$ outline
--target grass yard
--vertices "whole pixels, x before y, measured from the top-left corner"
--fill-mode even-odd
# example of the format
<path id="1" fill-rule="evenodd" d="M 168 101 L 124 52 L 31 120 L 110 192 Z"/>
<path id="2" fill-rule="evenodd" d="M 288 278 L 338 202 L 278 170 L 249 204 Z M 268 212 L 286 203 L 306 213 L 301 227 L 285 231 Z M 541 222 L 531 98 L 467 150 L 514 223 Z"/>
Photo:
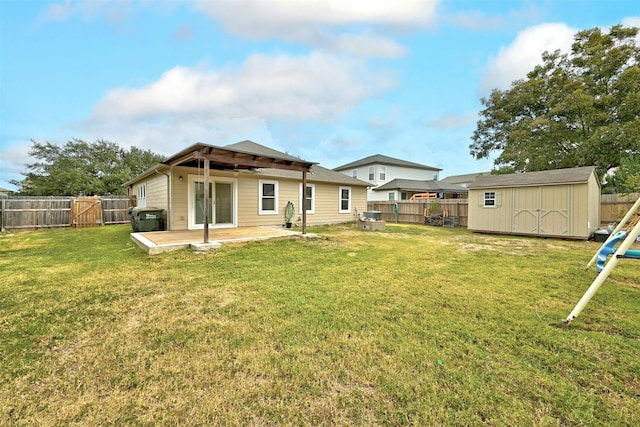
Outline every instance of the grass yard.
<path id="1" fill-rule="evenodd" d="M 149 257 L 129 240 L 129 226 L 0 234 L 0 425 L 122 425 L 145 426 L 168 425 L 415 425 L 640 426 L 640 261 L 623 259 L 584 311 L 570 327 L 561 324 L 597 274 L 583 269 L 600 243 L 479 235 L 463 230 L 388 223 L 385 232 L 358 231 L 354 226 L 311 228 L 320 238 L 275 240 L 227 245 L 213 253 L 174 252 Z"/>

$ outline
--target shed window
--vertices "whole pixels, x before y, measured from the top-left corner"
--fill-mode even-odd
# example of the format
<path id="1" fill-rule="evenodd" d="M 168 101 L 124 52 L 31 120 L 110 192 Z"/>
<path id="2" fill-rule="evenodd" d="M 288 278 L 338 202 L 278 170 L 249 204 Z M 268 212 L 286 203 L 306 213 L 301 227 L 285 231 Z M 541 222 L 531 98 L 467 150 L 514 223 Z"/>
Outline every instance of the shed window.
<path id="1" fill-rule="evenodd" d="M 500 193 L 493 191 L 485 192 L 480 195 L 480 205 L 484 207 L 488 207 L 492 208 L 500 205 Z"/>
<path id="2" fill-rule="evenodd" d="M 339 213 L 351 213 L 351 187 L 340 187 L 339 192 L 340 198 L 339 202 L 340 204 Z"/>
<path id="3" fill-rule="evenodd" d="M 259 214 L 278 214 L 278 202 L 277 198 L 278 190 L 278 185 L 277 181 L 266 181 L 260 180 L 259 183 L 259 204 Z"/>

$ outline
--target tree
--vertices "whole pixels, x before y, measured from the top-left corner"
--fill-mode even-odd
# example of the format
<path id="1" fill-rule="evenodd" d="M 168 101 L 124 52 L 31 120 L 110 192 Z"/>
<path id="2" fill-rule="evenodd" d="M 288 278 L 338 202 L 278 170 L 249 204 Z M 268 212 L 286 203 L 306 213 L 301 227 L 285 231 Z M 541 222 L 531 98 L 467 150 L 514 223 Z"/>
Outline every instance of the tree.
<path id="1" fill-rule="evenodd" d="M 93 195 L 126 194 L 122 184 L 165 159 L 164 157 L 135 147 L 128 150 L 119 147 L 116 143 L 100 140 L 93 143 L 88 143 L 79 139 L 74 139 L 61 146 L 49 142 L 41 143 L 33 141 L 29 154 L 38 161 L 25 165 L 30 172 L 24 173 L 25 180 L 11 182 L 20 189 L 20 194 L 42 196 L 65 195 Z"/>
<path id="2" fill-rule="evenodd" d="M 615 25 L 606 34 L 598 28 L 577 32 L 570 54 L 558 51 L 542 54 L 542 63 L 529 72 L 526 79 L 517 80 L 505 91 L 494 89 L 488 98 L 482 98 L 483 109 L 472 138 L 473 143 L 469 146 L 472 156 L 478 159 L 487 158 L 494 152 L 500 152 L 494 163 L 498 173 L 524 172 L 583 166 L 595 166 L 601 178 L 620 166 L 624 160 L 640 154 L 640 48 L 634 41 L 639 29 Z"/>

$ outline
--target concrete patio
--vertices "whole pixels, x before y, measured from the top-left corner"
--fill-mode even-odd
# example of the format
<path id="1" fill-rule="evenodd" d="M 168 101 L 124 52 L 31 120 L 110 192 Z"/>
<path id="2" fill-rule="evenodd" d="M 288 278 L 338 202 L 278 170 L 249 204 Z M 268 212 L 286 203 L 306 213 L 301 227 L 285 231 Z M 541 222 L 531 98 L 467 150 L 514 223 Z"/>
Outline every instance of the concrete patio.
<path id="1" fill-rule="evenodd" d="M 226 243 L 250 241 L 286 237 L 315 237 L 315 234 L 304 234 L 300 231 L 278 227 L 238 227 L 236 228 L 209 228 L 209 243 L 203 243 L 203 230 L 161 231 L 131 233 L 131 239 L 139 246 L 151 255 L 169 251 L 191 248 L 197 251 L 205 251 L 217 248 Z"/>

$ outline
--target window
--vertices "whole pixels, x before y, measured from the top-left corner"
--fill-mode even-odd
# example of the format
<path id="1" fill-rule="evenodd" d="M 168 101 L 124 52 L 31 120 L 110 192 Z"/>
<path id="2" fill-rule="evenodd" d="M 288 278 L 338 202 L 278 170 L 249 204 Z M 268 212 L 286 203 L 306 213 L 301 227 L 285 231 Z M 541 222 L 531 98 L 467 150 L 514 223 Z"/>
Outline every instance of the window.
<path id="1" fill-rule="evenodd" d="M 384 166 L 380 166 L 379 169 L 379 180 L 381 181 L 385 181 L 386 179 L 386 167 Z"/>
<path id="2" fill-rule="evenodd" d="M 368 171 L 368 180 L 370 181 L 374 181 L 375 177 L 375 167 L 373 166 L 369 166 Z"/>
<path id="3" fill-rule="evenodd" d="M 388 195 L 388 201 L 394 201 L 395 199 L 395 193 L 393 192 L 389 192 Z"/>
<path id="4" fill-rule="evenodd" d="M 307 213 L 313 214 L 315 209 L 315 184 L 307 184 L 306 189 L 304 196 L 304 205 Z M 300 189 L 303 187 L 300 185 Z"/>
<path id="5" fill-rule="evenodd" d="M 355 169 L 352 172 L 352 177 L 354 178 L 358 178 L 358 171 L 359 170 Z"/>
<path id="6" fill-rule="evenodd" d="M 495 207 L 496 205 L 496 193 L 494 192 L 484 192 L 484 202 L 483 206 L 486 207 Z"/>
<path id="7" fill-rule="evenodd" d="M 339 192 L 340 199 L 339 201 L 340 205 L 339 210 L 340 213 L 351 213 L 351 191 L 350 187 L 340 187 Z"/>
<path id="8" fill-rule="evenodd" d="M 146 183 L 143 183 L 137 186 L 137 207 L 146 207 Z"/>
<path id="9" fill-rule="evenodd" d="M 277 197 L 278 191 L 278 185 L 277 181 L 267 181 L 259 180 L 259 214 L 278 214 L 278 201 Z"/>
<path id="10" fill-rule="evenodd" d="M 408 199 L 408 195 L 407 192 L 401 192 L 401 200 L 406 200 Z"/>

